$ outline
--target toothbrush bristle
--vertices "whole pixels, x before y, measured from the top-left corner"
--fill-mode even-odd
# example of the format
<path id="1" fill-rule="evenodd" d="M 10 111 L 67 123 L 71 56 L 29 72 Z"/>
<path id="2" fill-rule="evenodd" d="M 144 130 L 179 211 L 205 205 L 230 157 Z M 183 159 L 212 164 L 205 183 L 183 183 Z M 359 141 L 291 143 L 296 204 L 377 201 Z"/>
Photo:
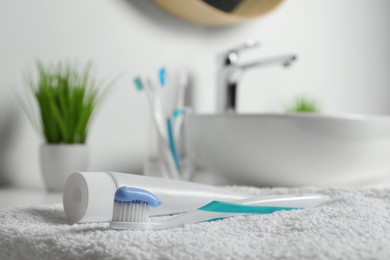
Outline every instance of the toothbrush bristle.
<path id="1" fill-rule="evenodd" d="M 143 88 L 143 84 L 142 81 L 140 77 L 138 77 L 134 79 L 134 84 L 135 82 L 136 87 L 139 91 L 143 90 L 144 86 Z"/>
<path id="2" fill-rule="evenodd" d="M 145 222 L 149 221 L 149 206 L 147 202 L 139 200 L 134 200 L 130 202 L 123 202 L 115 201 L 114 203 L 113 216 L 112 221 L 119 222 Z"/>

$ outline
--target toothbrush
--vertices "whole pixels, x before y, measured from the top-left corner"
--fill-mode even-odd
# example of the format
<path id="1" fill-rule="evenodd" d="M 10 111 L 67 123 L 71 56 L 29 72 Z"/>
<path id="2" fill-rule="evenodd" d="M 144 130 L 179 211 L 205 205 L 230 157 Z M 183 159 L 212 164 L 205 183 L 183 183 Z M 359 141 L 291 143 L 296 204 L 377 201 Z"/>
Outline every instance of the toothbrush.
<path id="1" fill-rule="evenodd" d="M 175 141 L 173 129 L 172 122 L 170 117 L 168 117 L 167 120 L 167 125 L 168 135 L 169 139 L 170 147 L 173 157 L 175 161 L 176 167 L 178 172 L 181 173 L 180 160 L 177 150 L 176 144 Z"/>
<path id="2" fill-rule="evenodd" d="M 246 199 L 233 202 L 213 201 L 197 209 L 169 219 L 161 222 L 150 222 L 147 212 L 145 215 L 140 209 L 142 207 L 147 208 L 160 206 L 161 202 L 157 197 L 145 190 L 137 189 L 137 194 L 131 190 L 134 188 L 124 187 L 120 187 L 115 194 L 114 212 L 112 221 L 110 227 L 116 229 L 151 230 L 158 230 L 174 228 L 186 224 L 202 222 L 208 222 L 236 216 L 259 214 L 269 214 L 278 211 L 298 210 L 310 207 L 316 207 L 321 205 L 330 200 L 329 196 L 321 195 L 284 196 L 256 197 L 250 197 Z"/>
<path id="3" fill-rule="evenodd" d="M 158 94 L 156 92 L 157 87 L 155 86 L 150 78 L 147 78 L 146 82 L 147 82 L 145 90 L 151 94 L 149 94 L 153 99 L 152 105 L 153 103 L 155 107 L 151 109 L 154 111 L 154 121 L 156 122 L 159 134 L 159 140 L 162 147 L 162 155 L 166 162 L 169 173 L 173 179 L 180 179 L 180 177 L 177 166 L 176 167 L 175 159 L 173 154 L 168 146 L 168 141 L 169 137 L 165 129 L 163 120 L 162 109 L 161 101 Z"/>
<path id="4" fill-rule="evenodd" d="M 179 173 L 177 171 L 176 164 L 175 164 L 173 156 L 170 151 L 167 143 L 167 134 L 164 127 L 163 118 L 161 110 L 161 103 L 159 98 L 155 91 L 153 84 L 149 78 L 146 80 L 146 84 L 143 84 L 142 78 L 138 77 L 133 80 L 138 90 L 145 90 L 148 100 L 149 105 L 152 113 L 152 117 L 157 131 L 158 138 L 161 148 L 163 165 L 166 171 L 170 176 L 171 178 L 176 179 L 180 179 Z"/>
<path id="5" fill-rule="evenodd" d="M 185 111 L 184 108 L 184 102 L 187 86 L 188 88 L 189 83 L 189 79 L 188 74 L 185 70 L 181 70 L 180 72 L 179 70 L 178 85 L 178 90 L 176 107 L 173 113 L 174 114 L 175 122 L 174 131 L 176 140 L 179 140 L 182 126 L 183 122 L 183 115 Z"/>
<path id="6" fill-rule="evenodd" d="M 174 135 L 174 131 L 171 119 L 169 115 L 166 120 L 167 131 L 168 135 L 168 139 L 171 152 L 175 162 L 176 168 L 179 174 L 181 174 L 180 159 L 178 155 L 177 148 Z M 163 66 L 159 71 L 159 78 L 161 87 L 164 88 L 167 86 L 167 71 Z"/>
<path id="7" fill-rule="evenodd" d="M 160 102 L 149 82 L 149 78 L 147 81 L 147 84 L 144 84 L 141 78 L 139 77 L 138 77 L 134 79 L 134 82 L 138 90 L 140 91 L 144 90 L 147 96 L 148 101 L 152 114 L 159 136 L 166 140 L 167 139 L 167 135 L 164 129 L 162 121 L 162 116 L 160 111 L 158 110 L 161 110 L 160 105 L 161 107 Z"/>
<path id="8" fill-rule="evenodd" d="M 167 137 L 168 137 L 164 127 L 164 123 L 163 118 L 164 118 L 162 110 L 162 106 L 160 98 L 152 81 L 149 77 L 146 80 L 145 89 L 146 93 L 150 96 L 152 101 L 151 103 L 153 107 L 151 107 L 152 111 L 153 111 L 155 120 L 157 123 L 160 132 L 164 138 L 166 144 L 167 143 Z"/>
<path id="9" fill-rule="evenodd" d="M 188 73 L 184 70 L 180 70 L 178 76 L 178 92 L 177 97 L 176 108 L 178 108 L 179 109 L 184 107 L 184 102 L 186 90 L 189 84 L 189 78 Z"/>
<path id="10" fill-rule="evenodd" d="M 161 67 L 158 72 L 158 84 L 154 85 L 157 91 L 158 90 L 159 90 L 161 99 L 163 102 L 163 109 L 164 115 L 170 115 L 172 110 L 172 105 L 170 101 L 172 100 L 172 88 L 170 88 L 170 81 L 168 72 L 166 68 L 165 67 Z M 160 87 L 157 86 L 159 85 Z"/>

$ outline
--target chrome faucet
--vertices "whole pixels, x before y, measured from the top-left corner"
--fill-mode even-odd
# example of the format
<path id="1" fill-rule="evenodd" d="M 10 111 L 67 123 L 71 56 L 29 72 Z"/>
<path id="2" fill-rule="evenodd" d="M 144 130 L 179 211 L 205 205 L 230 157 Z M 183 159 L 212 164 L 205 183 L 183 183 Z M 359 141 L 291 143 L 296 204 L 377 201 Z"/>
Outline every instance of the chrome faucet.
<path id="1" fill-rule="evenodd" d="M 259 43 L 253 40 L 247 40 L 245 43 L 237 47 L 226 52 L 223 58 L 223 64 L 219 74 L 218 80 L 217 101 L 217 112 L 221 113 L 228 112 L 235 112 L 237 103 L 237 92 L 239 83 L 245 71 L 252 68 L 281 64 L 284 67 L 288 67 L 297 59 L 296 55 L 286 55 L 273 57 L 243 64 L 240 63 L 239 54 L 243 50 L 254 48 L 259 46 Z"/>

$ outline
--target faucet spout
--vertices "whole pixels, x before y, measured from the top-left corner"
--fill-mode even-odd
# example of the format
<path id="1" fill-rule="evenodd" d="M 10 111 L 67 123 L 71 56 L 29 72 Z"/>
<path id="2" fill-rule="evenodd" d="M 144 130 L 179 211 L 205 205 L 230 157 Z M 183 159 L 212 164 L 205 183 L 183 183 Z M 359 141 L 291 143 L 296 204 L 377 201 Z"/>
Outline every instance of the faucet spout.
<path id="1" fill-rule="evenodd" d="M 218 104 L 218 108 L 219 112 L 235 112 L 237 104 L 237 95 L 239 83 L 245 71 L 247 70 L 275 65 L 280 65 L 285 68 L 290 66 L 294 62 L 297 60 L 297 56 L 292 54 L 288 55 L 284 55 L 262 59 L 255 61 L 243 64 L 235 63 L 237 64 L 231 64 L 225 67 L 225 72 L 223 77 L 221 77 L 222 83 L 220 86 L 221 91 L 218 95 L 219 100 Z"/>
<path id="2" fill-rule="evenodd" d="M 263 59 L 238 66 L 241 70 L 245 70 L 257 67 L 263 67 L 270 66 L 276 64 L 280 64 L 284 67 L 289 67 L 293 62 L 297 60 L 297 56 L 295 55 L 282 55 L 284 56 L 280 56 Z"/>
<path id="3" fill-rule="evenodd" d="M 265 67 L 275 65 L 281 65 L 281 66 L 286 68 L 290 66 L 291 66 L 291 64 L 297 60 L 297 56 L 295 55 L 285 55 L 281 56 L 273 57 L 270 58 L 262 59 L 244 64 L 235 66 L 231 68 L 228 72 L 226 79 L 229 84 L 235 83 L 237 84 L 239 82 L 245 71 L 255 68 Z"/>

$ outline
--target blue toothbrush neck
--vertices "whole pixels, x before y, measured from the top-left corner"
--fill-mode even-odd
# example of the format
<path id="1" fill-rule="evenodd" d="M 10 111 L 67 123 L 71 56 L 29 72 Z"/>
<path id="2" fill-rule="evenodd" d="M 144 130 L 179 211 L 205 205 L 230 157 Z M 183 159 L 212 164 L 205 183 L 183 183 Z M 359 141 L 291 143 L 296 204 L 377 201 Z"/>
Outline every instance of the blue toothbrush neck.
<path id="1" fill-rule="evenodd" d="M 252 214 L 250 213 L 257 214 L 268 214 L 272 213 L 276 211 L 287 210 L 298 210 L 303 208 L 284 207 L 272 206 L 261 206 L 247 205 L 228 202 L 217 201 L 213 201 L 208 204 L 199 208 L 198 210 L 205 211 L 213 212 L 228 213 L 243 213 Z"/>

